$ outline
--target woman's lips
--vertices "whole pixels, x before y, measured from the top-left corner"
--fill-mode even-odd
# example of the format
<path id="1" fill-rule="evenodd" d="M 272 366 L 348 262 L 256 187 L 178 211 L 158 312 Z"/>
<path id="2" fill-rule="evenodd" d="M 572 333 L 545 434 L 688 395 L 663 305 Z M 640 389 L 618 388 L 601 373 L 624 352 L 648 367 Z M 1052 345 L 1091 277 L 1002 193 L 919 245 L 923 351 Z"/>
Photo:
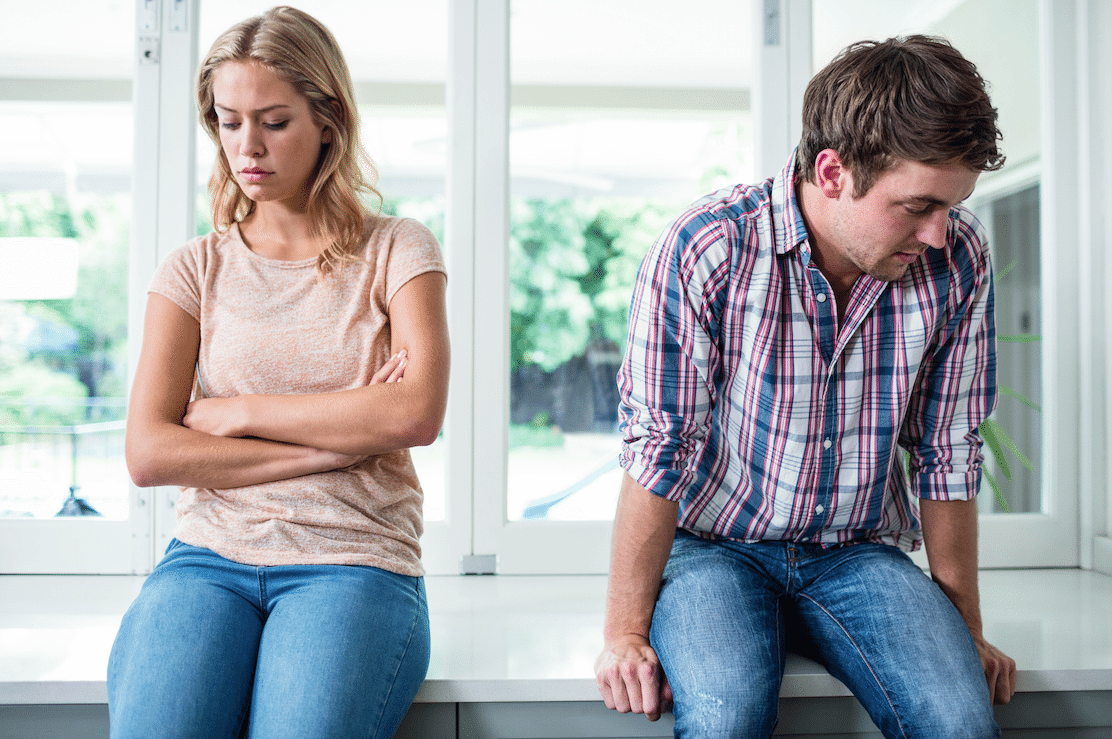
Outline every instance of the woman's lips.
<path id="1" fill-rule="evenodd" d="M 272 174 L 271 172 L 258 168 L 251 168 L 247 169 L 241 170 L 241 175 L 246 182 L 255 183 L 262 181 Z"/>

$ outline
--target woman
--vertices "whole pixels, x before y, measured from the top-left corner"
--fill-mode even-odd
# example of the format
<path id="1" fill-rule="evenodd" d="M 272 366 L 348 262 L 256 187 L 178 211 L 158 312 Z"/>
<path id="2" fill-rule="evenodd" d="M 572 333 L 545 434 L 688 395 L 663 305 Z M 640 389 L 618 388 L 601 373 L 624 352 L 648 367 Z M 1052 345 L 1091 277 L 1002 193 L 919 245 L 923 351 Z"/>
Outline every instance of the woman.
<path id="1" fill-rule="evenodd" d="M 428 620 L 420 560 L 421 492 L 407 448 L 431 443 L 439 432 L 446 405 L 448 353 L 443 259 L 433 235 L 413 221 L 366 214 L 356 196 L 364 184 L 356 109 L 348 70 L 332 36 L 318 21 L 293 8 L 279 7 L 232 27 L 216 41 L 199 70 L 197 91 L 201 121 L 220 149 L 210 185 L 215 231 L 174 251 L 156 272 L 149 297 L 140 362 L 133 382 L 126 442 L 127 467 L 138 486 L 181 485 L 176 536 L 124 618 L 109 661 L 109 703 L 113 737 L 267 737 L 392 737 L 425 675 L 429 657 Z"/>

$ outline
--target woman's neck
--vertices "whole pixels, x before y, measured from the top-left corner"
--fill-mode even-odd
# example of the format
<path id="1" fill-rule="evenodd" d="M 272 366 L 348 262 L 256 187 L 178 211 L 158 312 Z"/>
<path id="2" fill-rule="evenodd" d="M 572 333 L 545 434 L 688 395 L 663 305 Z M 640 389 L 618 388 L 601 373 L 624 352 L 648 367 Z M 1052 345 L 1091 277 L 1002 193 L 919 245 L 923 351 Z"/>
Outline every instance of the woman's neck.
<path id="1" fill-rule="evenodd" d="M 313 223 L 308 213 L 292 211 L 275 203 L 257 203 L 255 209 L 240 224 L 240 232 L 246 245 L 257 254 L 268 258 L 286 261 L 298 261 L 317 257 L 328 247 L 329 239 L 314 232 Z"/>

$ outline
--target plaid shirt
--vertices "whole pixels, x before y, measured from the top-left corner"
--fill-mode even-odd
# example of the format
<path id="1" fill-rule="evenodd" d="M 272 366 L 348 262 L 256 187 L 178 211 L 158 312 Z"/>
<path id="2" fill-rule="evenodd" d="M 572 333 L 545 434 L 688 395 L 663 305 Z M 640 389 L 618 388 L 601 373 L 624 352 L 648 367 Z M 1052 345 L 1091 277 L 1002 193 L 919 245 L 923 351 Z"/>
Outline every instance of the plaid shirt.
<path id="1" fill-rule="evenodd" d="M 828 544 L 868 540 L 914 549 L 922 539 L 915 497 L 945 500 L 970 499 L 979 490 L 982 459 L 978 427 L 994 407 L 997 398 L 992 276 L 984 229 L 966 208 L 952 208 L 945 249 L 930 249 L 895 283 L 863 276 L 857 280 L 841 327 L 831 286 L 814 263 L 794 188 L 794 168 L 790 161 L 783 173 L 759 186 L 737 186 L 698 200 L 665 231 L 642 261 L 631 304 L 627 354 L 618 376 L 624 440 L 620 462 L 630 476 L 653 493 L 680 502 L 678 526 L 700 534 L 745 541 L 788 540 Z M 910 451 L 908 471 L 899 447 Z"/>

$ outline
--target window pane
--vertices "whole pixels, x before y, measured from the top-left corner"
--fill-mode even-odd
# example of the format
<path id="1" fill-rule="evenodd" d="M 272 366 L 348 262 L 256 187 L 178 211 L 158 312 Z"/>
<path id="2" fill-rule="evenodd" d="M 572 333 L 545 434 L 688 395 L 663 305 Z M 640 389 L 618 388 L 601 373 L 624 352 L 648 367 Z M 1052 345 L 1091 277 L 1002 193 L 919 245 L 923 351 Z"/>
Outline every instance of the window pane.
<path id="1" fill-rule="evenodd" d="M 932 5 L 876 3 L 869 0 L 813 0 L 814 66 L 821 69 L 844 45 L 866 38 L 880 39 L 911 33 L 926 33 L 944 36 L 979 68 L 998 112 L 1007 162 L 1003 170 L 983 174 L 969 203 L 989 232 L 996 279 L 996 309 L 1000 402 L 988 428 L 984 430 L 987 475 L 979 501 L 981 512 L 1043 512 L 1039 456 L 1042 443 L 1041 399 L 1039 199 L 1038 194 L 1040 147 L 1040 56 L 1038 3 L 1034 0 L 970 0 Z"/>
<path id="2" fill-rule="evenodd" d="M 128 519 L 127 474 L 123 459 L 123 429 L 126 410 L 127 332 L 127 290 L 132 142 L 131 84 L 133 7 L 125 3 L 92 4 L 71 0 L 49 5 L 22 3 L 6 9 L 0 40 L 0 255 L 5 267 L 0 277 L 0 517 L 32 519 L 74 514 L 118 520 Z"/>
<path id="3" fill-rule="evenodd" d="M 721 186 L 752 179 L 751 121 L 748 108 L 750 11 L 747 3 L 725 2 L 674 3 L 617 1 L 581 6 L 572 14 L 562 5 L 533 0 L 514 0 L 511 13 L 511 163 L 510 330 L 511 394 L 506 512 L 508 520 L 605 520 L 613 516 L 619 484 L 616 373 L 625 350 L 628 306 L 639 261 L 668 222 L 695 199 Z"/>
<path id="4" fill-rule="evenodd" d="M 372 0 L 356 3 L 336 2 L 332 0 L 306 0 L 295 5 L 324 23 L 337 39 L 350 68 L 360 112 L 363 143 L 379 174 L 377 186 L 383 196 L 382 210 L 387 214 L 414 218 L 429 227 L 441 242 L 451 275 L 451 246 L 444 243 L 446 154 L 445 84 L 447 69 L 447 0 L 411 0 L 401 3 Z M 424 514 L 427 521 L 445 520 L 447 513 L 445 474 L 445 439 L 443 434 L 433 445 L 410 450 L 425 494 Z M 225 0 L 202 3 L 199 60 L 217 36 L 235 23 L 273 7 L 274 3 L 255 0 Z M 211 229 L 207 183 L 216 151 L 204 131 L 198 131 L 198 235 Z M 377 198 L 366 203 L 372 209 L 380 207 Z"/>

